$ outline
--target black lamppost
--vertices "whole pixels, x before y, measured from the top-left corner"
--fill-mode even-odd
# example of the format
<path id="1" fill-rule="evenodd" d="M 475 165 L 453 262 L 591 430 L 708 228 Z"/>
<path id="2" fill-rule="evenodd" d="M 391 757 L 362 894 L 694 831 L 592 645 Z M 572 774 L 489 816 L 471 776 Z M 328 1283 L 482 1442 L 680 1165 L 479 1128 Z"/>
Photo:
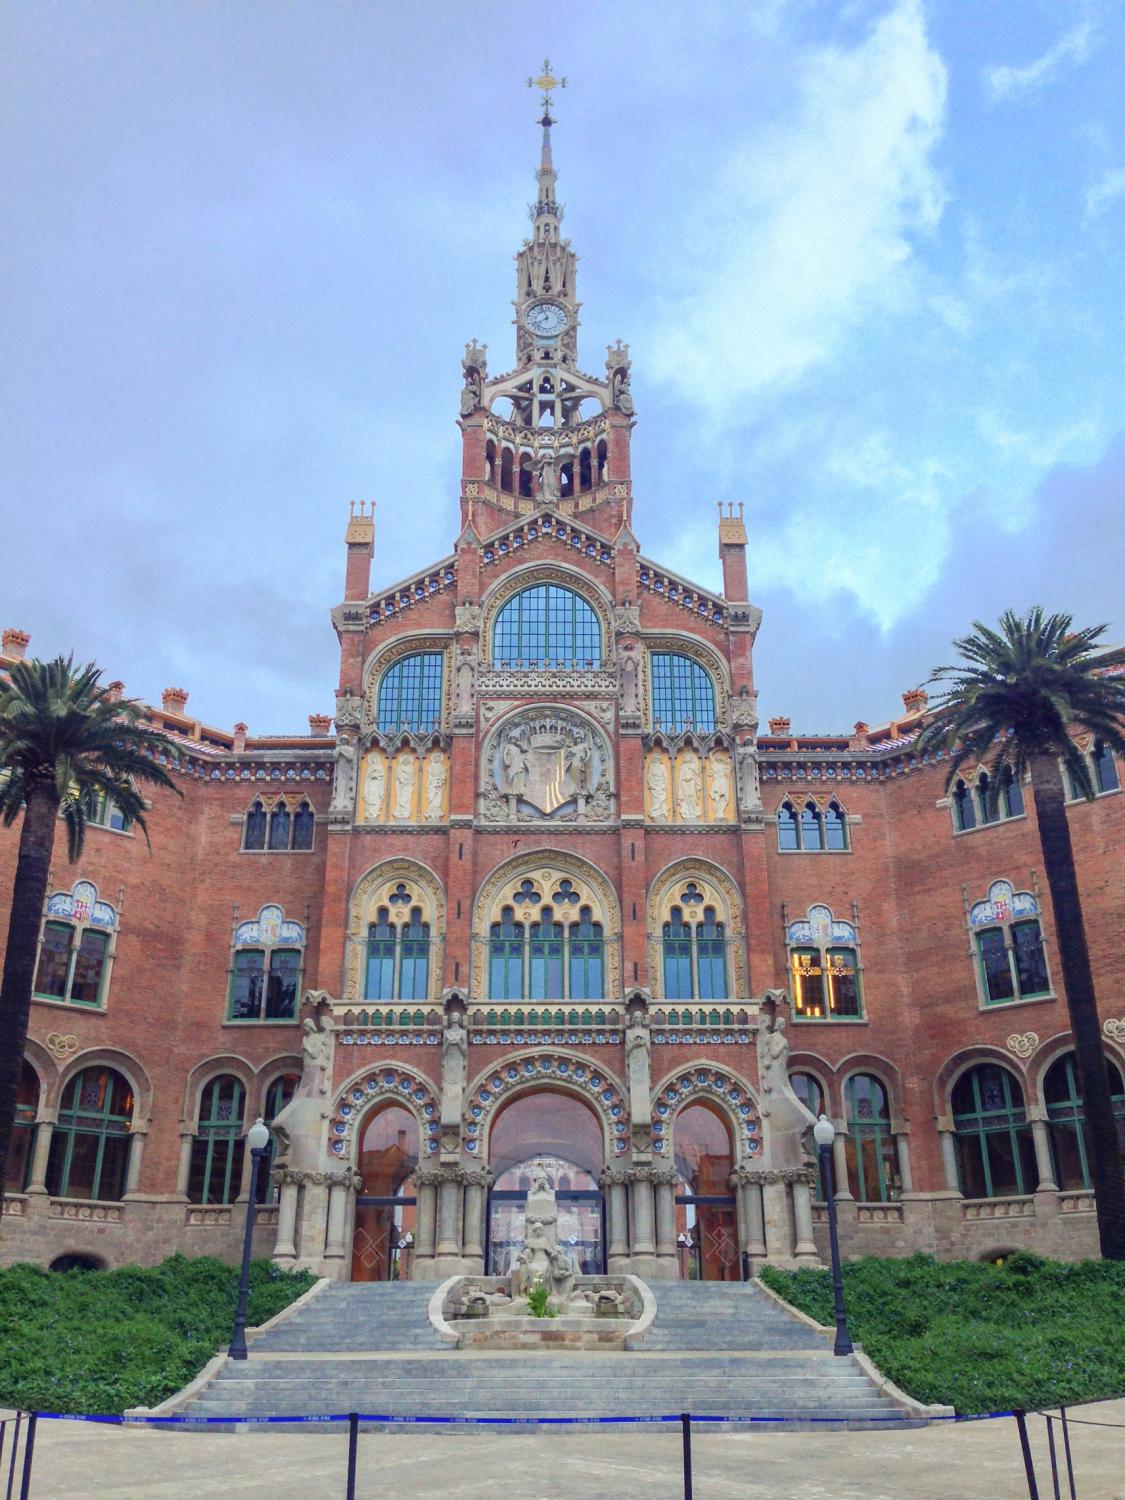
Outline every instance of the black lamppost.
<path id="1" fill-rule="evenodd" d="M 270 1131 L 260 1116 L 248 1132 L 247 1141 L 251 1151 L 251 1170 L 237 1306 L 232 1338 L 229 1348 L 230 1358 L 244 1361 L 248 1355 L 245 1335 L 252 1239 L 256 1208 L 257 1186 L 261 1163 L 270 1145 Z"/>
<path id="2" fill-rule="evenodd" d="M 819 1151 L 822 1181 L 827 1202 L 836 1331 L 833 1353 L 839 1357 L 853 1352 L 853 1345 L 848 1331 L 843 1291 L 834 1185 L 832 1171 L 832 1146 L 836 1132 L 830 1120 L 822 1113 L 812 1130 Z"/>

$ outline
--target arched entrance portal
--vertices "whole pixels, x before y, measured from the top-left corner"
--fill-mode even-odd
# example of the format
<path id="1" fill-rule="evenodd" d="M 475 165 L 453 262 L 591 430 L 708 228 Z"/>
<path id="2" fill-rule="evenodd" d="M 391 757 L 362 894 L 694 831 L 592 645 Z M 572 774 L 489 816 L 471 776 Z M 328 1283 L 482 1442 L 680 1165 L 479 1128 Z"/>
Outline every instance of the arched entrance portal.
<path id="1" fill-rule="evenodd" d="M 354 1281 L 409 1280 L 413 1258 L 416 1198 L 414 1177 L 418 1167 L 420 1134 L 417 1120 L 411 1112 L 397 1104 L 386 1104 L 370 1114 L 362 1125 L 357 1165 L 363 1181 L 356 1203 L 351 1276 Z"/>
<path id="2" fill-rule="evenodd" d="M 551 1091 L 539 1091 L 515 1098 L 496 1116 L 489 1137 L 489 1158 L 494 1177 L 488 1208 L 487 1274 L 507 1275 L 523 1242 L 525 1205 L 533 1168 L 541 1165 L 556 1192 L 559 1244 L 573 1256 L 582 1274 L 601 1274 L 605 1268 L 605 1234 L 603 1198 L 598 1181 L 604 1158 L 603 1126 L 594 1111 L 575 1096 Z"/>
<path id="3" fill-rule="evenodd" d="M 675 1119 L 673 1130 L 674 1158 L 677 1172 L 676 1203 L 677 1252 L 681 1279 L 740 1280 L 736 1208 L 728 1181 L 734 1166 L 730 1129 L 723 1116 L 703 1102 L 687 1105 Z"/>

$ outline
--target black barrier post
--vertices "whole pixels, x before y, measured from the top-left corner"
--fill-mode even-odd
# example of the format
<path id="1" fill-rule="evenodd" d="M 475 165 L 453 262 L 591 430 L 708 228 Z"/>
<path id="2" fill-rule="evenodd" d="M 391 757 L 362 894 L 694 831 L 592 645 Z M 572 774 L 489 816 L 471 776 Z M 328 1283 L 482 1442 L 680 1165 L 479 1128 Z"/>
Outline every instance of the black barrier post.
<path id="1" fill-rule="evenodd" d="M 1053 1500 L 1061 1500 L 1057 1459 L 1055 1440 L 1053 1428 L 1054 1418 L 1044 1413 L 1047 1426 L 1049 1457 L 1051 1466 L 1051 1473 L 1053 1488 Z"/>
<path id="2" fill-rule="evenodd" d="M 6 1500 L 11 1500 L 14 1483 L 22 1415 L 18 1411 L 15 1420 L 12 1442 L 6 1491 Z"/>
<path id="3" fill-rule="evenodd" d="M 683 1454 L 684 1500 L 692 1500 L 693 1491 L 691 1441 L 691 1418 L 689 1413 L 681 1413 Z"/>
<path id="4" fill-rule="evenodd" d="M 350 1413 L 348 1417 L 349 1430 L 348 1439 L 348 1460 L 346 1500 L 355 1500 L 358 1438 L 358 1413 Z"/>
<path id="5" fill-rule="evenodd" d="M 1029 1493 L 1029 1500 L 1039 1500 L 1039 1496 L 1026 1423 L 1026 1412 L 1017 1409 L 1014 1414 L 1018 1429 L 1019 1436 Z"/>
<path id="6" fill-rule="evenodd" d="M 29 1500 L 35 1438 L 37 1423 L 37 1417 L 35 1413 L 30 1413 L 25 1436 L 24 1457 L 20 1495 L 20 1500 Z"/>
<path id="7" fill-rule="evenodd" d="M 1074 1472 L 1069 1437 L 1069 1431 L 1066 1411 L 1066 1407 L 1059 1407 L 1067 1466 L 1068 1480 L 1071 1500 L 1076 1500 L 1076 1494 Z"/>

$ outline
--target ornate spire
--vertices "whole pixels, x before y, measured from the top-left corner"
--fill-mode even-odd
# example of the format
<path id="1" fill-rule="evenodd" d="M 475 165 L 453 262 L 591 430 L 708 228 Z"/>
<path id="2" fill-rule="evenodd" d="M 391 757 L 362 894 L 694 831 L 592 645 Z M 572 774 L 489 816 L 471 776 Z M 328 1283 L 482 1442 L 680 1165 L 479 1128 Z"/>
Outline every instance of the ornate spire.
<path id="1" fill-rule="evenodd" d="M 562 215 L 557 203 L 555 192 L 556 175 L 553 164 L 550 128 L 555 123 L 551 114 L 552 94 L 555 88 L 566 88 L 566 77 L 556 77 L 552 74 L 549 59 L 544 59 L 542 74 L 536 78 L 528 77 L 526 86 L 542 90 L 541 104 L 543 112 L 539 122 L 542 127 L 541 160 L 537 173 L 538 187 L 538 202 L 531 211 L 531 217 L 535 219 L 544 214 L 549 214 L 558 220 Z"/>

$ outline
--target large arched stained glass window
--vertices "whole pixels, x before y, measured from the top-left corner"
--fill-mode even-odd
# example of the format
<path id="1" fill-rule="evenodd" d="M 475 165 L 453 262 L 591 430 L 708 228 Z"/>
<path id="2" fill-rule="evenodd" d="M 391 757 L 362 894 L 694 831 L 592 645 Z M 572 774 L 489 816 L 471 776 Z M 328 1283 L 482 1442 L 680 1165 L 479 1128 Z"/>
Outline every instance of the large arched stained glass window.
<path id="1" fill-rule="evenodd" d="M 952 1092 L 952 1107 L 959 1178 L 962 1191 L 969 1198 L 1015 1196 L 1034 1192 L 1038 1184 L 1038 1174 L 1031 1128 L 1027 1121 L 1022 1088 L 1013 1073 L 995 1063 L 978 1064 L 961 1076 Z"/>
<path id="2" fill-rule="evenodd" d="M 559 668 L 591 670 L 602 667 L 602 633 L 598 616 L 587 601 L 571 590 L 554 584 L 542 584 L 525 589 L 503 605 L 497 615 L 492 636 L 492 665 L 514 668 Z"/>
<path id="3" fill-rule="evenodd" d="M 441 716 L 443 657 L 441 652 L 422 652 L 404 658 L 387 669 L 380 680 L 376 713 L 376 727 L 382 733 L 392 733 L 405 727 L 416 732 L 428 733 L 439 725 Z"/>
<path id="4" fill-rule="evenodd" d="M 653 653 L 651 657 L 652 713 L 654 724 L 677 732 L 687 725 L 703 733 L 714 732 L 716 720 L 715 690 L 711 679 L 703 668 L 690 657 L 676 653 Z"/>
<path id="5" fill-rule="evenodd" d="M 89 1200 L 120 1201 L 125 1192 L 130 1154 L 133 1093 L 125 1078 L 113 1069 L 94 1065 L 77 1074 L 64 1088 L 59 1114 L 52 1135 L 46 1181 L 49 1196 Z"/>

